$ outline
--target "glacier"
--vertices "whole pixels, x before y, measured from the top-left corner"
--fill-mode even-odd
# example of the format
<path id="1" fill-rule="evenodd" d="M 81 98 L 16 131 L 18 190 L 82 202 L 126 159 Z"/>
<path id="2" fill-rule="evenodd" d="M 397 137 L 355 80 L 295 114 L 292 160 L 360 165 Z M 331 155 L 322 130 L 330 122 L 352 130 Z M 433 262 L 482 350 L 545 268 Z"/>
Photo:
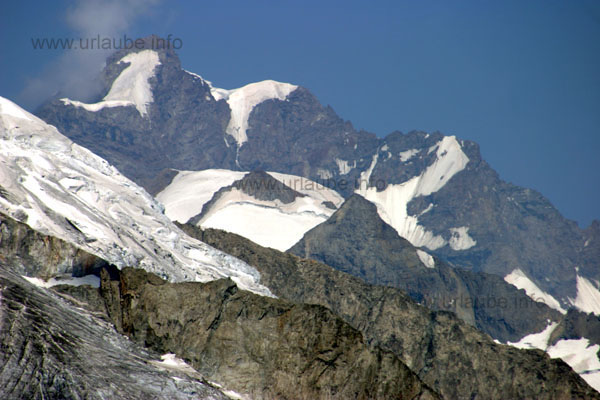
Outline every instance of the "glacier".
<path id="1" fill-rule="evenodd" d="M 256 269 L 237 259 L 188 236 L 178 229 L 164 213 L 163 207 L 143 189 L 125 177 L 106 161 L 84 148 L 72 142 L 56 129 L 4 98 L 0 97 L 0 211 L 40 232 L 66 241 L 119 267 L 132 266 L 145 269 L 170 281 L 207 281 L 229 277 L 242 289 L 272 297 L 271 291 L 260 283 L 260 275 Z"/>

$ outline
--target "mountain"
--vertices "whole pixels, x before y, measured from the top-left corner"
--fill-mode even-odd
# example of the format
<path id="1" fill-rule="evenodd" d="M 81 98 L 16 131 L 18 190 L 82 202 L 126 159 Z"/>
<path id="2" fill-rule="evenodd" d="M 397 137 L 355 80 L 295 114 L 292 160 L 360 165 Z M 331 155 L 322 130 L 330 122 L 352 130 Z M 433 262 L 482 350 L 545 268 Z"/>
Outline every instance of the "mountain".
<path id="1" fill-rule="evenodd" d="M 61 239 L 118 267 L 137 265 L 172 281 L 196 280 L 203 281 L 231 277 L 243 288 L 265 295 L 270 295 L 269 290 L 260 284 L 260 276 L 255 269 L 242 262 L 185 235 L 164 215 L 162 206 L 141 188 L 121 174 L 106 161 L 67 139 L 58 130 L 20 108 L 8 100 L 0 97 L 0 212 L 31 227 L 35 231 Z M 73 272 L 69 265 L 55 265 L 54 273 Z"/>
<path id="2" fill-rule="evenodd" d="M 467 271 L 456 268 L 412 245 L 379 217 L 376 206 L 359 195 L 353 195 L 326 221 L 307 232 L 301 240 L 288 251 L 301 257 L 314 259 L 342 271 L 358 277 L 372 284 L 397 287 L 407 292 L 412 298 L 431 309 L 452 311 L 465 321 L 502 342 L 515 341 L 529 333 L 539 331 L 546 327 L 549 320 L 560 321 L 561 314 L 542 303 L 536 303 L 525 294 L 495 275 Z"/>
<path id="3" fill-rule="evenodd" d="M 271 172 L 267 173 L 260 171 L 247 172 L 224 170 L 207 170 L 205 171 L 178 171 L 171 184 L 155 196 L 165 206 L 165 214 L 174 221 L 222 229 L 240 234 L 264 246 L 285 250 L 298 241 L 306 231 L 327 219 L 344 200 L 339 194 L 308 179 L 296 176 Z"/>
<path id="4" fill-rule="evenodd" d="M 585 388 L 587 384 L 559 359 L 551 359 L 539 350 L 522 351 L 512 346 L 496 343 L 488 336 L 446 311 L 431 311 L 415 302 L 401 290 L 393 287 L 370 285 L 359 279 L 313 260 L 302 259 L 294 255 L 262 247 L 238 235 L 213 229 L 202 230 L 192 225 L 187 225 L 182 228 L 190 234 L 255 266 L 260 272 L 264 283 L 280 298 L 296 302 L 321 305 L 330 309 L 364 334 L 366 340 L 396 354 L 428 385 L 448 399 L 551 398 L 555 399 L 598 398 L 600 394 Z"/>
<path id="5" fill-rule="evenodd" d="M 425 385 L 444 391 L 444 396 L 497 397 L 505 395 L 565 398 L 598 396 L 563 362 L 549 359 L 540 351 L 529 352 L 496 345 L 491 339 L 448 313 L 431 313 L 395 289 L 370 286 L 322 265 L 300 262 L 318 266 L 313 280 L 294 263 L 269 262 L 259 269 L 189 237 L 166 218 L 159 204 L 105 161 L 66 139 L 55 129 L 6 100 L 0 99 L 2 187 L 1 207 L 4 254 L 11 265 L 2 267 L 10 274 L 13 268 L 36 276 L 28 279 L 45 290 L 26 285 L 20 301 L 25 302 L 30 293 L 54 291 L 66 296 L 36 316 L 61 314 L 57 321 L 67 320 L 81 325 L 64 301 L 80 307 L 86 302 L 93 302 L 92 312 L 83 316 L 98 325 L 98 318 L 108 318 L 120 332 L 157 351 L 176 351 L 181 360 L 164 353 L 162 365 L 175 366 L 201 383 L 203 379 L 185 360 L 208 376 L 213 376 L 244 389 L 270 395 L 269 387 L 291 398 L 294 387 L 305 389 L 308 397 L 351 394 L 367 397 L 436 397 Z M 43 319 L 34 319 L 50 333 L 37 336 L 34 324 L 15 325 L 13 315 L 6 325 L 22 327 L 23 337 L 31 337 L 38 349 L 53 345 L 55 331 L 60 339 L 66 336 Z M 356 321 L 374 316 L 367 313 L 348 313 L 347 306 L 376 310 L 389 300 L 381 291 L 389 294 L 390 314 L 384 311 L 385 321 L 377 318 L 368 325 L 377 335 L 353 327 Z M 312 306 L 270 297 L 275 290 L 309 290 L 317 298 L 305 298 Z M 276 184 L 280 192 L 277 199 L 259 190 L 250 190 L 254 198 L 296 201 L 302 193 Z M 339 302 L 340 290 L 363 295 L 365 303 Z M 10 357 L 14 350 L 28 346 L 5 339 L 3 357 Z M 100 282 L 90 276 L 65 278 L 62 274 L 97 272 L 102 269 Z M 474 368 L 464 348 L 478 349 L 478 366 Z M 84 364 L 58 359 L 51 363 L 70 369 Z M 53 381 L 69 394 L 77 381 Z M 71 339 L 71 355 L 89 348 Z M 261 172 L 247 175 L 250 182 L 270 180 Z M 338 318 L 315 299 L 320 298 L 345 318 Z M 293 279 L 273 279 L 284 268 Z M 415 332 L 428 332 L 421 341 L 415 341 Z M 22 363 L 13 369 L 20 375 L 27 365 Z M 403 365 L 404 361 L 419 373 L 419 378 Z M 251 255 L 264 254 L 265 249 L 255 248 Z M 8 387 L 16 382 L 13 375 L 7 377 Z M 407 329 L 397 330 L 400 321 L 405 321 Z M 401 341 L 388 348 L 390 338 Z M 230 252 L 244 251 L 243 243 Z M 24 393 L 29 387 L 20 387 L 15 393 Z M 147 271 L 124 268 L 129 264 Z M 67 323 L 59 326 L 77 331 Z M 40 361 L 36 352 L 31 361 Z M 155 272 L 176 283 L 169 283 Z M 236 363 L 242 357 L 249 362 Z M 340 282 L 332 287 L 327 282 Z"/>
<path id="6" fill-rule="evenodd" d="M 565 310 L 574 305 L 583 311 L 600 313 L 600 254 L 593 244 L 598 242 L 597 222 L 584 230 L 562 216 L 540 193 L 505 182 L 482 158 L 477 143 L 438 133 L 412 132 L 405 134 L 395 131 L 383 138 L 353 128 L 352 124 L 339 118 L 330 106 L 325 107 L 304 87 L 267 80 L 231 90 L 220 89 L 198 75 L 183 70 L 173 49 L 151 49 L 152 38 L 146 38 L 146 48 L 132 51 L 119 51 L 109 58 L 101 78 L 105 87 L 95 103 L 85 104 L 69 99 L 52 99 L 35 112 L 70 138 L 108 160 L 126 175 L 155 194 L 166 187 L 177 173 L 172 170 L 197 171 L 217 168 L 240 171 L 274 171 L 308 178 L 347 197 L 357 192 L 376 205 L 381 218 L 412 244 L 467 270 L 499 275 L 537 299 L 541 297 Z"/>

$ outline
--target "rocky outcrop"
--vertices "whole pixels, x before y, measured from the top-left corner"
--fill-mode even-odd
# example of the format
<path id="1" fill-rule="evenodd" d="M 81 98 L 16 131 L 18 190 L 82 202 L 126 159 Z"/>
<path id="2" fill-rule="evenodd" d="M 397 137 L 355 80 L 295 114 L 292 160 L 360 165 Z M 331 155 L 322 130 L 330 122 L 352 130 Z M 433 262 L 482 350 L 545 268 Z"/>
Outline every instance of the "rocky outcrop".
<path id="1" fill-rule="evenodd" d="M 69 243 L 51 236 L 45 235 L 33 230 L 27 225 L 0 213 L 0 262 L 22 275 L 35 276 L 46 279 L 58 274 L 65 273 L 75 276 L 81 276 L 98 272 L 109 264 L 106 261 L 85 251 L 80 249 Z"/>
<path id="2" fill-rule="evenodd" d="M 369 341 L 395 353 L 430 386 L 448 399 L 486 399 L 529 398 L 544 399 L 600 398 L 599 394 L 591 388 L 561 360 L 551 359 L 540 350 L 525 351 L 494 343 L 489 336 L 464 323 L 452 313 L 443 311 L 433 312 L 418 304 L 397 288 L 369 285 L 359 279 L 315 261 L 302 259 L 292 255 L 261 247 L 239 236 L 216 230 L 205 230 L 187 225 L 184 230 L 206 242 L 248 262 L 260 271 L 262 280 L 276 295 L 293 301 L 326 306 L 361 331 Z"/>
<path id="3" fill-rule="evenodd" d="M 301 257 L 314 259 L 342 271 L 358 277 L 369 283 L 396 287 L 405 291 L 416 301 L 431 309 L 452 311 L 465 321 L 502 342 L 517 341 L 526 334 L 543 330 L 548 320 L 559 321 L 561 314 L 542 303 L 535 302 L 522 291 L 507 283 L 500 277 L 483 273 L 476 273 L 453 267 L 436 257 L 432 257 L 423 250 L 418 250 L 379 217 L 375 205 L 358 195 L 353 195 L 326 221 L 307 232 L 301 240 L 288 251 Z"/>
<path id="4" fill-rule="evenodd" d="M 583 313 L 571 308 L 556 328 L 553 331 L 548 342 L 549 345 L 553 345 L 558 341 L 562 339 L 577 339 L 584 338 L 588 339 L 591 343 L 600 345 L 600 316 L 591 313 L 589 314 Z"/>
<path id="5" fill-rule="evenodd" d="M 158 354 L 145 350 L 114 331 L 112 325 L 97 319 L 81 309 L 69 305 L 47 291 L 34 286 L 13 272 L 9 266 L 0 263 L 0 397 L 4 399 L 140 399 L 229 399 L 224 394 L 204 380 L 197 374 L 162 367 Z"/>
<path id="6" fill-rule="evenodd" d="M 417 399 L 433 399 L 437 397 L 394 355 L 377 347 L 369 347 L 364 341 L 361 333 L 322 306 L 290 303 L 282 300 L 264 297 L 240 290 L 228 279 L 204 283 L 184 283 L 172 284 L 142 270 L 127 268 L 119 272 L 119 281 L 112 281 L 107 273 L 103 273 L 101 290 L 109 315 L 119 329 L 135 341 L 160 352 L 175 352 L 208 378 L 222 383 L 253 398 L 302 399 L 378 399 L 398 398 Z"/>

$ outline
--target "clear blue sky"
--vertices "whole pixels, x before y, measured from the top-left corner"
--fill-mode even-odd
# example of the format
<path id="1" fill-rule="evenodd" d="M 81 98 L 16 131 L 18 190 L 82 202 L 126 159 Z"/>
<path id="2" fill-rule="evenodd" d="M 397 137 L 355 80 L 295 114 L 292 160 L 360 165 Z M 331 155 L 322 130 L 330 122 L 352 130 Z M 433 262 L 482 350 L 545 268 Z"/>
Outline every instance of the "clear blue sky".
<path id="1" fill-rule="evenodd" d="M 104 1 L 90 18 L 85 1 L 4 2 L 0 19 L 0 94 L 31 108 L 46 95 L 31 82 L 49 82 L 64 51 L 32 49 L 31 37 L 76 37 L 105 29 L 113 35 L 143 36 L 153 33 L 164 36 L 171 34 L 184 42 L 179 54 L 184 68 L 200 74 L 220 87 L 231 88 L 262 79 L 274 79 L 304 85 L 325 104 L 330 104 L 340 116 L 361 128 L 383 136 L 394 130 L 436 130 L 479 142 L 485 159 L 508 181 L 541 191 L 567 217 L 585 226 L 600 215 L 600 2 L 596 0 L 482 1 L 384 1 L 374 2 L 344 1 L 195 1 L 163 2 L 155 0 Z M 81 24 L 96 24 L 87 31 Z"/>

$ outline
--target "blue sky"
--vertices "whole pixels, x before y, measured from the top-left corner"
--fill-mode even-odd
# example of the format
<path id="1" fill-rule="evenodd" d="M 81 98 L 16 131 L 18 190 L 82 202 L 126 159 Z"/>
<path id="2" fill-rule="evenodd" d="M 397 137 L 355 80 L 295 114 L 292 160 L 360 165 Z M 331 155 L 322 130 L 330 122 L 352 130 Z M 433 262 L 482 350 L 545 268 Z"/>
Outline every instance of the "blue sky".
<path id="1" fill-rule="evenodd" d="M 594 218 L 600 219 L 600 8 L 597 0 L 483 1 L 342 1 L 193 1 L 163 2 L 156 0 L 103 1 L 99 3 L 58 1 L 50 2 L 7 2 L 0 16 L 0 94 L 31 109 L 48 95 L 51 87 L 66 84 L 78 69 L 92 70 L 104 54 L 89 52 L 82 57 L 56 50 L 33 50 L 30 38 L 79 37 L 95 32 L 118 36 L 172 35 L 182 40 L 183 46 L 178 52 L 184 68 L 200 74 L 220 87 L 231 88 L 264 79 L 273 79 L 306 86 L 325 104 L 330 104 L 341 117 L 366 130 L 382 136 L 396 130 L 436 130 L 479 142 L 484 157 L 507 181 L 541 191 L 565 216 L 586 227 Z"/>

